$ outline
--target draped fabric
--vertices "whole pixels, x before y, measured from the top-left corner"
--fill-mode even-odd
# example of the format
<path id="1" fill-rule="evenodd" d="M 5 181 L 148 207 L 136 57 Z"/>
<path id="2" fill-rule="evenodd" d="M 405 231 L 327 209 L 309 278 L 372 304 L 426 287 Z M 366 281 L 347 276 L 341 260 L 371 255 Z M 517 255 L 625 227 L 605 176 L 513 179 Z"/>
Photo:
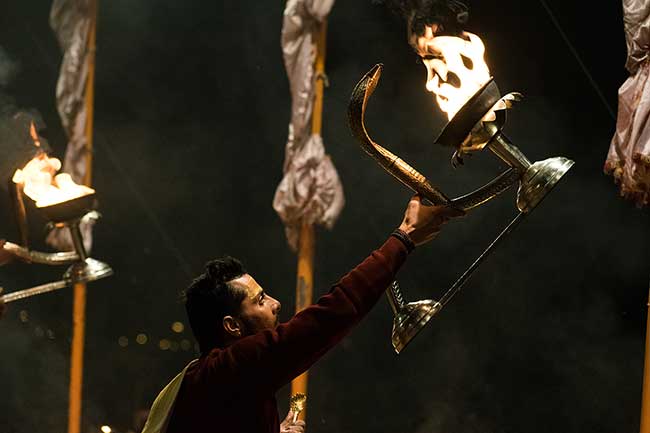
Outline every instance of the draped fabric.
<path id="1" fill-rule="evenodd" d="M 145 425 L 141 433 L 166 433 L 170 417 L 177 397 L 187 370 L 198 361 L 193 360 L 160 392 L 152 405 Z"/>
<path id="2" fill-rule="evenodd" d="M 50 14 L 50 24 L 64 53 L 56 89 L 57 108 L 65 131 L 69 140 L 66 151 L 62 170 L 69 174 L 76 183 L 82 184 L 86 175 L 88 154 L 85 130 L 87 119 L 86 102 L 86 85 L 88 77 L 89 55 L 88 43 L 92 21 L 91 0 L 54 0 Z M 73 246 L 67 229 L 55 229 L 47 236 L 47 243 L 60 250 L 72 250 Z M 92 244 L 91 222 L 86 222 L 80 225 L 85 247 L 89 251 Z"/>
<path id="3" fill-rule="evenodd" d="M 326 18 L 332 7 L 335 0 L 288 0 L 284 12 L 282 35 L 282 47 L 285 65 L 288 75 L 292 100 L 292 110 L 287 143 L 285 149 L 284 176 L 276 190 L 273 206 L 285 225 L 286 234 L 289 245 L 296 251 L 302 221 L 312 224 L 321 224 L 328 228 L 333 226 L 344 205 L 343 189 L 334 165 L 325 150 L 321 135 L 312 133 L 311 127 L 316 78 L 314 64 L 316 53 L 316 36 L 319 26 Z"/>
<path id="4" fill-rule="evenodd" d="M 615 181 L 620 187 L 620 192 L 622 196 L 633 201 L 639 208 L 650 204 L 650 57 L 650 2 L 643 0 L 623 0 L 624 24 L 628 54 L 626 67 L 630 74 L 619 90 L 619 95 L 616 131 L 612 140 L 604 168 L 605 172 L 612 175 Z"/>

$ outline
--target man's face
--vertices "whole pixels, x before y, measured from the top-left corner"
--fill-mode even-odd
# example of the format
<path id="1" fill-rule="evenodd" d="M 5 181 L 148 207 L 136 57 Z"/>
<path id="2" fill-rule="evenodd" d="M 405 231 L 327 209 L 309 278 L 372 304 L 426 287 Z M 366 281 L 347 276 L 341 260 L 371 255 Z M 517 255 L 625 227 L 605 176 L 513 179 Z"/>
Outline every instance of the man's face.
<path id="1" fill-rule="evenodd" d="M 258 284 L 250 274 L 245 274 L 229 282 L 235 288 L 243 291 L 247 294 L 241 304 L 239 317 L 244 324 L 243 336 L 247 335 L 251 335 L 265 329 L 271 329 L 275 327 L 279 324 L 279 314 L 281 306 L 280 302 L 265 293 L 264 289 Z"/>

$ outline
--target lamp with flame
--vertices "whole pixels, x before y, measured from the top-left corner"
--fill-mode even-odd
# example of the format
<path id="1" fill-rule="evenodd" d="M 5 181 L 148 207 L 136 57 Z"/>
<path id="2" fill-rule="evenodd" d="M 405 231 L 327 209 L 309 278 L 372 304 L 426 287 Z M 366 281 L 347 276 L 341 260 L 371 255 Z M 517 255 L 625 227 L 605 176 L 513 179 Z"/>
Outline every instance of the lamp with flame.
<path id="1" fill-rule="evenodd" d="M 492 199 L 515 184 L 519 186 L 516 204 L 518 214 L 438 301 L 419 301 L 406 304 L 396 284 L 386 291 L 394 316 L 392 339 L 394 349 L 398 353 L 405 347 L 436 313 L 440 311 L 462 287 L 469 277 L 505 236 L 512 232 L 519 222 L 537 206 L 571 167 L 574 162 L 564 157 L 556 157 L 532 163 L 502 132 L 506 118 L 506 110 L 523 97 L 515 92 L 502 96 L 490 73 L 484 58 L 485 48 L 481 38 L 465 31 L 457 36 L 436 35 L 436 26 L 426 26 L 421 35 L 412 35 L 409 39 L 427 69 L 426 89 L 434 94 L 440 109 L 446 113 L 449 121 L 436 141 L 439 145 L 456 148 L 451 162 L 455 166 L 462 164 L 464 155 L 487 148 L 506 164 L 507 168 L 491 181 L 471 193 L 451 199 L 438 188 L 430 184 L 426 177 L 392 152 L 377 143 L 368 135 L 364 122 L 367 103 L 378 83 L 382 69 L 381 64 L 375 66 L 358 82 L 353 91 L 348 108 L 348 117 L 350 129 L 364 151 L 374 158 L 386 171 L 431 203 L 468 211 Z"/>
<path id="2" fill-rule="evenodd" d="M 13 176 L 12 181 L 22 187 L 24 194 L 31 198 L 39 208 L 51 206 L 81 197 L 96 193 L 93 189 L 85 186 L 76 184 L 68 173 L 56 174 L 61 168 L 60 159 L 48 157 L 45 152 L 41 152 L 31 160 L 21 169 L 17 169 Z M 30 134 L 36 147 L 41 147 L 39 138 L 33 123 L 30 124 Z"/>
<path id="3" fill-rule="evenodd" d="M 98 219 L 100 215 L 95 211 L 96 205 L 95 192 L 92 188 L 76 184 L 67 173 L 57 173 L 61 167 L 60 160 L 48 156 L 41 146 L 41 142 L 33 122 L 29 126 L 29 133 L 35 148 L 39 149 L 31 160 L 13 173 L 12 181 L 18 188 L 14 198 L 20 203 L 16 206 L 22 210 L 23 220 L 25 211 L 22 202 L 22 193 L 33 200 L 36 206 L 49 220 L 54 226 L 65 227 L 69 229 L 75 251 L 56 253 L 46 253 L 30 250 L 29 247 L 7 242 L 2 246 L 4 250 L 28 262 L 52 265 L 70 265 L 62 280 L 28 289 L 10 293 L 0 298 L 6 303 L 65 287 L 75 283 L 92 281 L 112 275 L 113 271 L 107 264 L 89 257 L 84 246 L 79 226 L 83 220 Z"/>

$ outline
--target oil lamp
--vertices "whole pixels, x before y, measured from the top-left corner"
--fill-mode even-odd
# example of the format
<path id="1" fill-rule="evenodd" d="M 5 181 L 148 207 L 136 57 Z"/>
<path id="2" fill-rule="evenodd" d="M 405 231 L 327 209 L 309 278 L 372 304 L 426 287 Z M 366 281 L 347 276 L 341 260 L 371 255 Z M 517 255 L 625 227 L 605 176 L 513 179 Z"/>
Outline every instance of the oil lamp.
<path id="1" fill-rule="evenodd" d="M 423 35 L 415 39 L 416 50 L 427 68 L 427 89 L 435 94 L 439 107 L 448 114 L 449 121 L 434 143 L 454 149 L 452 164 L 456 167 L 462 165 L 465 155 L 488 149 L 506 165 L 505 170 L 489 182 L 472 192 L 456 198 L 450 198 L 426 179 L 421 173 L 389 150 L 378 144 L 369 136 L 364 123 L 367 104 L 378 83 L 382 70 L 381 63 L 375 66 L 361 78 L 353 90 L 348 109 L 349 127 L 364 151 L 372 157 L 390 174 L 429 202 L 468 211 L 494 198 L 512 186 L 518 185 L 516 203 L 517 215 L 438 301 L 431 300 L 406 303 L 396 283 L 386 291 L 394 316 L 392 339 L 394 349 L 398 354 L 427 322 L 450 301 L 480 264 L 494 249 L 546 196 L 573 165 L 573 161 L 561 156 L 531 162 L 518 147 L 513 144 L 503 132 L 506 120 L 506 110 L 523 97 L 515 92 L 502 96 L 483 59 L 484 45 L 476 35 L 465 32 L 460 36 L 435 36 L 429 28 Z"/>
<path id="2" fill-rule="evenodd" d="M 62 165 L 58 159 L 48 157 L 47 152 L 48 148 L 38 134 L 33 121 L 26 123 L 29 118 L 26 114 L 15 115 L 10 121 L 0 121 L 0 135 L 3 139 L 2 148 L 4 158 L 0 173 L 7 178 L 6 187 L 13 190 L 13 197 L 19 226 L 24 245 L 6 242 L 1 246 L 5 251 L 27 262 L 48 265 L 69 265 L 61 280 L 8 294 L 0 297 L 6 303 L 55 290 L 77 283 L 89 282 L 110 276 L 113 272 L 109 265 L 89 257 L 84 246 L 79 224 L 98 219 L 96 194 L 93 189 L 74 183 L 68 174 L 62 173 L 56 174 Z M 27 244 L 25 207 L 23 201 L 23 194 L 34 201 L 36 207 L 48 220 L 53 227 L 68 228 L 75 251 L 52 253 L 48 253 L 30 250 Z"/>

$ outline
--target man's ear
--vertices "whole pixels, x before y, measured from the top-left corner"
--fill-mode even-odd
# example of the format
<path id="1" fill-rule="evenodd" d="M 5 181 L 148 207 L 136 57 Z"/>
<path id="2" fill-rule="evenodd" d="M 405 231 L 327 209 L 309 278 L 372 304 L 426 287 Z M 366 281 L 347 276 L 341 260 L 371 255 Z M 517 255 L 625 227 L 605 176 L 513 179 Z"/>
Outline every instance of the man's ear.
<path id="1" fill-rule="evenodd" d="M 240 338 L 242 335 L 242 328 L 238 320 L 230 315 L 224 317 L 222 322 L 225 332 L 231 336 L 235 338 Z"/>

